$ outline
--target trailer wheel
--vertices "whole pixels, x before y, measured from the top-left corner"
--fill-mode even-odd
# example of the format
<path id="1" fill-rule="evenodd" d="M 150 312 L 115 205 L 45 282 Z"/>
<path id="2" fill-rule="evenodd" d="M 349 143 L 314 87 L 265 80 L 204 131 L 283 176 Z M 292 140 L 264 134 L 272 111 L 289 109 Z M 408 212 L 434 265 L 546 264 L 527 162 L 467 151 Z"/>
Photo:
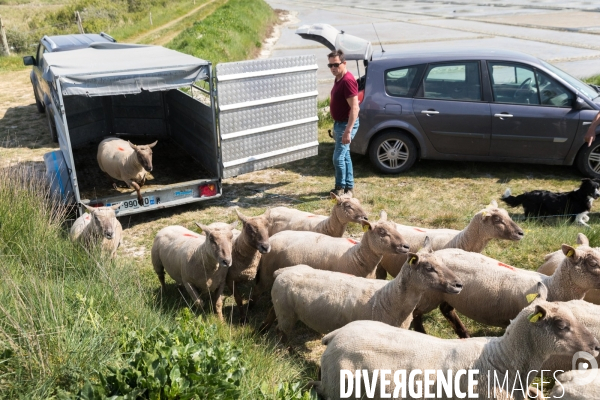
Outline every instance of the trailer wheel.
<path id="1" fill-rule="evenodd" d="M 53 118 L 52 113 L 48 110 L 46 113 L 47 120 L 48 124 L 48 128 L 51 136 L 51 138 L 54 143 L 58 143 L 58 139 L 56 127 Z"/>

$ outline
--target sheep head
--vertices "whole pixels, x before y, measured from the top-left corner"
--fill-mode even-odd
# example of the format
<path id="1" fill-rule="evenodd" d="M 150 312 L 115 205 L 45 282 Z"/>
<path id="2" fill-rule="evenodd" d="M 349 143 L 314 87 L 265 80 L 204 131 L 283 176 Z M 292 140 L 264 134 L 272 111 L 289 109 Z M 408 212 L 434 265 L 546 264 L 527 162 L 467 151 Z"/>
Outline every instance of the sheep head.
<path id="1" fill-rule="evenodd" d="M 429 242 L 423 249 L 416 253 L 409 252 L 406 263 L 401 270 L 402 282 L 409 281 L 411 286 L 421 292 L 432 290 L 445 293 L 456 294 L 462 290 L 463 285 L 461 280 L 446 266 L 441 258 L 437 256 L 432 250 Z"/>
<path id="2" fill-rule="evenodd" d="M 245 240 L 249 245 L 257 250 L 262 254 L 270 252 L 271 248 L 268 231 L 270 224 L 270 209 L 268 209 L 261 215 L 254 217 L 248 217 L 243 214 L 237 209 L 235 209 L 237 215 L 243 225 L 242 232 L 240 240 Z"/>
<path id="3" fill-rule="evenodd" d="M 517 241 L 521 240 L 524 235 L 522 228 L 513 221 L 506 210 L 498 207 L 497 201 L 493 200 L 488 206 L 476 214 L 471 221 L 470 224 L 478 224 L 481 235 L 491 239 L 499 239 Z"/>
<path id="4" fill-rule="evenodd" d="M 408 243 L 397 230 L 394 222 L 387 221 L 387 214 L 383 211 L 382 211 L 380 220 L 374 223 L 364 220 L 360 221 L 363 227 L 364 234 L 361 242 L 365 242 L 376 254 L 401 254 L 408 253 L 410 248 Z"/>
<path id="5" fill-rule="evenodd" d="M 138 161 L 142 166 L 145 170 L 150 172 L 153 170 L 152 159 L 152 149 L 157 143 L 157 141 L 147 145 L 135 145 L 129 141 L 128 142 L 129 144 L 136 153 L 136 157 Z"/>
<path id="6" fill-rule="evenodd" d="M 534 346 L 541 352 L 550 351 L 555 355 L 566 355 L 570 356 L 579 351 L 585 351 L 597 357 L 600 344 L 594 336 L 582 323 L 578 321 L 569 308 L 560 303 L 548 302 L 540 300 L 524 308 L 521 312 L 511 323 L 506 331 L 505 337 L 517 329 L 522 329 L 527 336 L 515 337 L 522 346 Z"/>
<path id="7" fill-rule="evenodd" d="M 592 289 L 600 289 L 600 252 L 595 248 L 590 247 L 586 245 L 581 245 L 577 248 L 563 243 L 561 250 L 566 257 L 558 268 L 561 274 L 567 274 L 573 283 L 586 291 Z"/>
<path id="8" fill-rule="evenodd" d="M 368 217 L 365 211 L 360 204 L 359 200 L 352 197 L 342 196 L 338 196 L 331 191 L 330 196 L 333 202 L 335 203 L 333 207 L 332 214 L 335 214 L 339 221 L 343 223 L 347 223 L 351 222 L 358 223 L 362 220 L 368 220 Z"/>
<path id="9" fill-rule="evenodd" d="M 206 236 L 206 240 L 208 243 L 212 257 L 218 261 L 220 267 L 229 268 L 232 264 L 232 258 L 233 228 L 237 225 L 237 221 L 231 224 L 219 223 L 213 223 L 209 225 L 204 225 L 196 222 L 196 224 Z"/>
<path id="10" fill-rule="evenodd" d="M 90 224 L 91 224 L 93 231 L 96 235 L 107 239 L 112 240 L 115 234 L 115 230 L 117 222 L 115 210 L 117 210 L 120 206 L 120 202 L 111 206 L 105 207 L 91 207 L 85 204 L 82 205 L 90 212 Z"/>

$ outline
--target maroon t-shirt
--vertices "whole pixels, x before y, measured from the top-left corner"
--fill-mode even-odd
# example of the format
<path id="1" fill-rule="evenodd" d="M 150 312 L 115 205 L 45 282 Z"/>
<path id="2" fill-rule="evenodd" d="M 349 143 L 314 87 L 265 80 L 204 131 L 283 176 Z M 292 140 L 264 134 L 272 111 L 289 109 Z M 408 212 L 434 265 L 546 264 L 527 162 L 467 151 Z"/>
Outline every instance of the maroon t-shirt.
<path id="1" fill-rule="evenodd" d="M 330 112 L 334 120 L 342 122 L 343 121 L 348 121 L 351 108 L 347 101 L 348 98 L 358 95 L 358 84 L 350 71 L 347 71 L 339 81 L 334 82 L 334 85 L 331 91 L 330 108 Z"/>

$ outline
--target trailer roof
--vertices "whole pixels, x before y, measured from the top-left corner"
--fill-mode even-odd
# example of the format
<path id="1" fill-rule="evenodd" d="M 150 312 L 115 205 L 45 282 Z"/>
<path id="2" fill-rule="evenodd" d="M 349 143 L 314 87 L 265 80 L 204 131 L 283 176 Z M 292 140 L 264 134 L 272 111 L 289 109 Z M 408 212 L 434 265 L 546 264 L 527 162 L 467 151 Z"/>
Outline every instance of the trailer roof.
<path id="1" fill-rule="evenodd" d="M 44 79 L 51 81 L 59 79 L 63 96 L 75 95 L 102 96 L 139 93 L 143 90 L 150 91 L 163 91 L 191 85 L 195 81 L 206 79 L 209 75 L 210 62 L 163 47 L 114 43 L 93 43 L 87 48 L 57 53 L 45 53 Z"/>

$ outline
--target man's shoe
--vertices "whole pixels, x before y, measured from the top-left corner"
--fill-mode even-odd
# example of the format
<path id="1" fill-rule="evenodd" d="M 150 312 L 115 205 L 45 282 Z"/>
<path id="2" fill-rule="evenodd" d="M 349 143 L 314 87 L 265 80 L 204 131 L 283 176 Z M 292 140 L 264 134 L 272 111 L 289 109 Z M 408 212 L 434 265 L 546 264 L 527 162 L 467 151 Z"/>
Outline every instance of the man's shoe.
<path id="1" fill-rule="evenodd" d="M 348 197 L 353 197 L 353 188 L 345 188 L 344 191 L 344 195 Z"/>
<path id="2" fill-rule="evenodd" d="M 335 195 L 340 196 L 344 194 L 344 189 L 341 187 L 337 187 L 337 185 L 334 189 L 330 190 L 330 193 L 334 193 Z"/>

